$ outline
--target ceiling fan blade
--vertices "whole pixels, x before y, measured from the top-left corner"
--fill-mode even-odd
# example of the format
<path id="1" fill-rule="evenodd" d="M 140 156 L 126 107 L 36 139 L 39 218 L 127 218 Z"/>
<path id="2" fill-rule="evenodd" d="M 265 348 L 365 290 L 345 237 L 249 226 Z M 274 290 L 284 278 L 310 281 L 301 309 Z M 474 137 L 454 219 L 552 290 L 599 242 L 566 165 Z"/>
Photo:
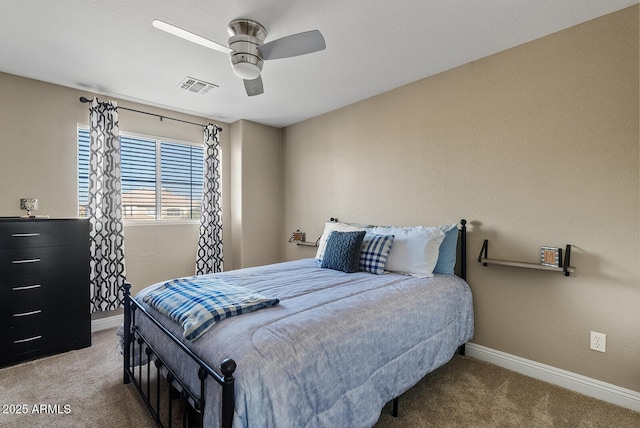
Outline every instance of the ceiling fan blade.
<path id="1" fill-rule="evenodd" d="M 243 80 L 246 91 L 248 96 L 253 96 L 262 94 L 264 92 L 263 88 L 263 84 L 261 76 L 259 76 L 255 79 L 251 80 Z"/>
<path id="2" fill-rule="evenodd" d="M 322 50 L 326 48 L 326 44 L 323 36 L 317 29 L 305 32 L 299 33 L 284 37 L 264 44 L 258 48 L 264 60 L 278 59 L 292 57 L 306 54 Z"/>
<path id="3" fill-rule="evenodd" d="M 159 20 L 154 20 L 152 24 L 156 28 L 176 36 L 214 50 L 224 53 L 229 54 L 232 50 L 225 46 L 207 39 L 183 29 Z"/>

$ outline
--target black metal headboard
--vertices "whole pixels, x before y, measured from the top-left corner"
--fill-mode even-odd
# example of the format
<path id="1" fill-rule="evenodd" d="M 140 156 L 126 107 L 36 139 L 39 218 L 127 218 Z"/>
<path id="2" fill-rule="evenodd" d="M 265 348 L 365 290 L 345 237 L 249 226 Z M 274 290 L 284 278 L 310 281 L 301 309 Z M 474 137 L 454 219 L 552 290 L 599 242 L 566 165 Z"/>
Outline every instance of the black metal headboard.
<path id="1" fill-rule="evenodd" d="M 466 219 L 461 219 L 460 224 L 461 226 L 459 230 L 460 246 L 459 245 L 460 251 L 458 260 L 460 264 L 460 277 L 466 281 L 467 255 L 466 230 L 466 226 L 467 222 Z"/>

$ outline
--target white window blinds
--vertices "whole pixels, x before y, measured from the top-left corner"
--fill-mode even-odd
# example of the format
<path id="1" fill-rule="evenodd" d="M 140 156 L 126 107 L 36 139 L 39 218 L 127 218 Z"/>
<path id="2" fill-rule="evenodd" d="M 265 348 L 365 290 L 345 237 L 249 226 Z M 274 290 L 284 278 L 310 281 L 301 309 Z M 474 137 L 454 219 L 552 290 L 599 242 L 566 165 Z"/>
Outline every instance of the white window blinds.
<path id="1" fill-rule="evenodd" d="M 123 220 L 160 220 L 164 221 L 181 220 L 199 220 L 200 210 L 202 195 L 203 165 L 203 147 L 184 143 L 165 141 L 158 138 L 121 135 L 121 160 Z M 78 180 L 79 214 L 82 218 L 86 215 L 89 169 L 89 131 L 85 129 L 78 129 Z"/>

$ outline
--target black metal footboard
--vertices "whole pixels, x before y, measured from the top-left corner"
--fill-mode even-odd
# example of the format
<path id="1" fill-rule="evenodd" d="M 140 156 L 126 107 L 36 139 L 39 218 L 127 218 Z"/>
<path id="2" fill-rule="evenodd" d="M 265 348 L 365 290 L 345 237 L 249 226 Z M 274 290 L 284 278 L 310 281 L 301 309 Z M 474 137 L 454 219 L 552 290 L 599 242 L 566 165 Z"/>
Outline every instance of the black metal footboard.
<path id="1" fill-rule="evenodd" d="M 154 318 L 136 301 L 130 297 L 130 284 L 126 282 L 123 286 L 124 298 L 124 332 L 123 357 L 124 384 L 133 382 L 156 422 L 161 427 L 172 426 L 173 413 L 173 402 L 179 400 L 183 405 L 182 426 L 203 426 L 207 380 L 211 376 L 222 388 L 222 402 L 220 406 L 222 428 L 231 428 L 234 410 L 234 372 L 237 364 L 231 359 L 225 359 L 220 366 L 221 375 L 196 355 Z M 144 316 L 156 325 L 181 351 L 198 365 L 199 391 L 194 391 L 180 378 L 162 355 L 162 350 L 156 349 L 140 331 L 136 322 L 136 315 Z M 168 383 L 167 391 L 162 391 L 161 382 L 163 375 Z M 207 403 L 208 412 L 215 412 L 216 403 Z M 156 370 L 151 368 L 152 362 Z"/>

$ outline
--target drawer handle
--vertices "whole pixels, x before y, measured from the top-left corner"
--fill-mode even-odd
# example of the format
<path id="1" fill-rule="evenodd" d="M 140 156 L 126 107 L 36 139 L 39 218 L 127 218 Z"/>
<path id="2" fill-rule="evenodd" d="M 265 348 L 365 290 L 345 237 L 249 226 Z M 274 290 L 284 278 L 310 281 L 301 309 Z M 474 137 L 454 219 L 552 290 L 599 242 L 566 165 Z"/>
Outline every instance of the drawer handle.
<path id="1" fill-rule="evenodd" d="M 41 335 L 37 335 L 39 336 L 36 336 L 24 339 L 16 340 L 13 341 L 14 344 L 16 344 L 28 342 L 40 339 L 43 337 Z"/>
<path id="2" fill-rule="evenodd" d="M 32 289 L 39 288 L 43 285 L 39 284 L 34 284 L 36 285 L 32 285 L 15 287 L 12 288 L 12 291 L 18 291 Z"/>
<path id="3" fill-rule="evenodd" d="M 34 311 L 27 312 L 21 313 L 13 314 L 13 317 L 20 317 L 33 315 L 43 312 L 40 310 L 36 310 Z"/>
<path id="4" fill-rule="evenodd" d="M 40 236 L 40 233 L 15 233 L 10 236 L 14 237 L 29 237 Z"/>
<path id="5" fill-rule="evenodd" d="M 32 263 L 36 263 L 41 261 L 40 257 L 35 259 L 16 260 L 12 261 L 12 264 L 19 264 Z"/>

